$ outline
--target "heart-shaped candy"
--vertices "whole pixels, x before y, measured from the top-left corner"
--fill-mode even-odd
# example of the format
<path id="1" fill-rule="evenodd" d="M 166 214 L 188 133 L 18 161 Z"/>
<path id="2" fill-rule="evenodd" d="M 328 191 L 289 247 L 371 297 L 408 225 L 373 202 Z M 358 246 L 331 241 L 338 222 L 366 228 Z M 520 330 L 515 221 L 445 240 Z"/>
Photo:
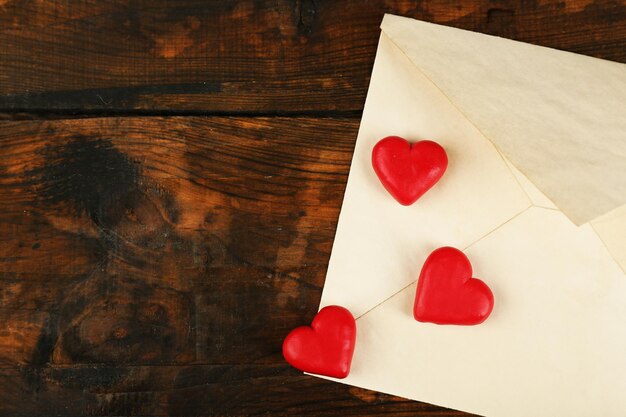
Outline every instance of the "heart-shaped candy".
<path id="1" fill-rule="evenodd" d="M 354 318 L 348 310 L 339 306 L 328 306 L 319 311 L 310 326 L 302 326 L 291 331 L 283 342 L 283 355 L 289 364 L 302 371 L 322 375 L 338 378 L 345 378 L 349 373 L 356 340 L 356 323 Z"/>
<path id="2" fill-rule="evenodd" d="M 412 144 L 402 138 L 395 136 L 389 136 L 379 141 L 372 150 L 372 161 L 373 167 L 378 177 L 385 188 L 398 202 L 404 205 L 409 205 L 413 203 L 427 191 L 436 184 L 443 175 L 447 167 L 448 161 L 445 150 L 438 144 L 432 141 L 424 140 Z"/>
<path id="3" fill-rule="evenodd" d="M 492 311 L 494 303 L 494 297 L 489 287 L 482 281 L 472 277 L 472 269 L 470 261 L 460 250 L 449 247 L 442 247 L 431 253 L 425 262 L 419 278 L 414 306 L 414 316 L 417 321 L 441 324 L 474 325 L 479 324 L 486 320 Z"/>

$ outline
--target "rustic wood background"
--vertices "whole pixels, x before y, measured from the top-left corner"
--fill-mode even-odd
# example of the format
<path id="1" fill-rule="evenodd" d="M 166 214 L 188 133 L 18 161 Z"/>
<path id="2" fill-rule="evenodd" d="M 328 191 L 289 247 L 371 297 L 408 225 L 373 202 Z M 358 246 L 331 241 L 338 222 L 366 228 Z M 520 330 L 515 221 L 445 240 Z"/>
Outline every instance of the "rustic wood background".
<path id="1" fill-rule="evenodd" d="M 462 416 L 457 412 L 321 380 L 292 370 L 281 358 L 281 341 L 291 328 L 308 323 L 317 310 L 383 14 L 388 12 L 626 63 L 626 3 L 622 1 L 473 0 L 456 1 L 310 0 L 235 1 L 95 0 L 0 0 L 0 414 L 10 416 L 139 415 L 190 415 L 227 416 L 268 415 L 321 416 L 353 415 Z"/>

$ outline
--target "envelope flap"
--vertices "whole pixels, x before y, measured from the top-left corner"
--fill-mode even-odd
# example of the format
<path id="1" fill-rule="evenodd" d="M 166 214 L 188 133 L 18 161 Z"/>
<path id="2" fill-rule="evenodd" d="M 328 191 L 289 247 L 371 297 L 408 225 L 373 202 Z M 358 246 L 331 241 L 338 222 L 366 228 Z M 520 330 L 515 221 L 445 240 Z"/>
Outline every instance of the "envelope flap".
<path id="1" fill-rule="evenodd" d="M 626 102 L 626 65 L 396 16 L 386 15 L 381 27 L 383 31 L 408 57 L 497 148 L 575 223 L 582 224 L 626 203 L 626 114 L 623 107 Z"/>
<path id="2" fill-rule="evenodd" d="M 597 234 L 604 243 L 607 249 L 626 274 L 626 204 L 596 219 L 590 223 Z"/>

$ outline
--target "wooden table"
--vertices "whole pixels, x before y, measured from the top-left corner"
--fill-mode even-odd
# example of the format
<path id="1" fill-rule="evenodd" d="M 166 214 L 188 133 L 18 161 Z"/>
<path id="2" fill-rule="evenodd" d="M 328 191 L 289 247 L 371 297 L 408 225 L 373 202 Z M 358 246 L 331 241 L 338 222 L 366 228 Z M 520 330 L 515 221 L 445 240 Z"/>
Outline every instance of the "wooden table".
<path id="1" fill-rule="evenodd" d="M 275 0 L 269 1 L 114 0 L 48 1 L 0 0 L 0 415 L 195 415 L 228 416 L 260 415 L 325 416 L 362 415 L 461 416 L 457 412 L 305 376 L 288 366 L 281 357 L 281 341 L 291 328 L 308 322 L 317 310 L 383 15 L 389 12 L 626 63 L 626 3 L 606 0 L 561 2 L 476 0 L 459 2 Z"/>

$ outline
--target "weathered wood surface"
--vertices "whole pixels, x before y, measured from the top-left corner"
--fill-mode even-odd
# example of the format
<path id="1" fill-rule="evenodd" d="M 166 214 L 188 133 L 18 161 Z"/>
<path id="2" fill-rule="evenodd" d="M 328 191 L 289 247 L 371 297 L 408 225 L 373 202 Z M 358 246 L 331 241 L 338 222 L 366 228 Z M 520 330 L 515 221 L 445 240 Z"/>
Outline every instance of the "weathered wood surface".
<path id="1" fill-rule="evenodd" d="M 383 13 L 388 12 L 622 62 L 626 62 L 626 2 L 613 0 L 544 1 L 480 0 L 467 1 L 313 0 L 208 1 L 204 0 L 116 0 L 46 1 L 0 0 L 0 110 L 81 111 L 189 112 L 318 113 L 340 111 L 348 114 L 362 110 Z"/>
<path id="2" fill-rule="evenodd" d="M 226 416 L 266 415 L 321 416 L 355 415 L 458 416 L 465 414 L 305 376 L 285 365 L 280 353 L 281 340 L 292 327 L 309 322 L 317 308 L 323 282 L 383 14 L 389 12 L 626 63 L 626 2 L 613 0 L 531 1 L 493 0 L 452 1 L 330 0 L 191 1 L 139 0 L 0 0 L 0 416 L 140 415 L 193 415 Z M 132 117 L 128 115 L 193 117 Z"/>
<path id="3" fill-rule="evenodd" d="M 346 119 L 177 117 L 171 118 L 121 118 L 4 122 L 0 131 L 0 317 L 0 415 L 25 415 L 242 415 L 294 413 L 300 415 L 446 414 L 442 409 L 303 376 L 283 362 L 280 350 L 283 337 L 294 327 L 308 322 L 317 309 L 359 121 Z"/>

